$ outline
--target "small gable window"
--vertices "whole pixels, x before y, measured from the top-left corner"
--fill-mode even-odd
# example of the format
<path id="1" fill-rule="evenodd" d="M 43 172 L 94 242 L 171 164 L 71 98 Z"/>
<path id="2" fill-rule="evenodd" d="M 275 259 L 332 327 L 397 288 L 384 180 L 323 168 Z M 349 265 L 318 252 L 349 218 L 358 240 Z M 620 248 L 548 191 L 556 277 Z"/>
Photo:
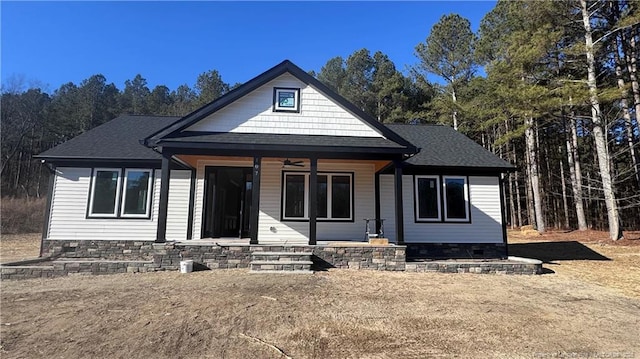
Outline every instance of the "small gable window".
<path id="1" fill-rule="evenodd" d="M 296 88 L 274 88 L 273 105 L 273 112 L 299 112 L 300 106 L 300 89 Z"/>

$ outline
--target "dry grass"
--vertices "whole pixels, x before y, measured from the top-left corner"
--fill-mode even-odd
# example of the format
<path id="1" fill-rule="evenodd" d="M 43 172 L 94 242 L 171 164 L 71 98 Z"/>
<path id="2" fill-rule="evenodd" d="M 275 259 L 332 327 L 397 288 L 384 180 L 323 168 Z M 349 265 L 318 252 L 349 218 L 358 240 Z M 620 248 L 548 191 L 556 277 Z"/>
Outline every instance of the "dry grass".
<path id="1" fill-rule="evenodd" d="M 415 358 L 438 357 L 477 358 L 588 357 L 620 354 L 629 357 L 640 355 L 640 297 L 616 284 L 616 279 L 629 272 L 616 272 L 612 265 L 629 266 L 623 258 L 635 256 L 636 246 L 593 246 L 587 242 L 586 247 L 614 260 L 566 259 L 580 257 L 575 253 L 548 253 L 555 264 L 547 264 L 557 273 L 539 276 L 404 273 L 338 270 L 308 275 L 252 275 L 243 270 L 210 271 L 187 274 L 172 272 L 2 282 L 0 325 L 0 352 L 3 358 L 95 357 L 166 358 L 285 358 L 271 344 L 292 358 Z M 553 242 L 563 243 L 559 235 L 525 242 L 535 244 Z M 613 277 L 609 280 L 580 273 L 601 271 Z M 545 247 L 519 247 L 530 250 Z"/>
<path id="2" fill-rule="evenodd" d="M 605 232 L 594 231 L 578 232 L 580 231 L 566 232 L 553 231 L 540 236 L 525 236 L 517 231 L 509 231 L 510 254 L 540 259 L 545 262 L 544 267 L 555 272 L 556 274 L 590 282 L 619 290 L 628 295 L 640 299 L 640 232 L 626 232 L 624 240 L 614 241 L 609 240 Z"/>
<path id="3" fill-rule="evenodd" d="M 4 263 L 39 257 L 41 233 L 31 233 L 29 234 L 2 234 L 0 238 L 0 263 Z"/>
<path id="4" fill-rule="evenodd" d="M 43 226 L 43 222 L 46 203 L 46 198 L 15 198 L 5 197 L 0 200 L 0 232 L 3 234 L 32 233 L 41 231 Z"/>
<path id="5" fill-rule="evenodd" d="M 252 275 L 243 270 L 201 272 L 185 275 L 177 273 L 129 274 L 95 277 L 75 277 L 2 283 L 2 339 L 3 357 L 145 357 L 276 358 L 283 356 L 271 348 L 246 337 L 256 338 L 279 348 L 293 358 L 414 358 L 435 357 L 531 357 L 536 353 L 575 352 L 639 352 L 637 339 L 640 335 L 640 303 L 606 288 L 557 276 L 525 276 L 455 275 L 353 271 L 335 271 L 306 276 Z"/>

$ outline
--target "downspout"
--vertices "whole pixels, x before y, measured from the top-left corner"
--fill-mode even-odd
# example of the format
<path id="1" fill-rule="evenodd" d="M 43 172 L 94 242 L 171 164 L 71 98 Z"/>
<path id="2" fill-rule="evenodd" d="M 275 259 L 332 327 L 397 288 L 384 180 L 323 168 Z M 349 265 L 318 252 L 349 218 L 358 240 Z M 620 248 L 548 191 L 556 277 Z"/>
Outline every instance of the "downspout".
<path id="1" fill-rule="evenodd" d="M 44 241 L 48 236 L 50 220 L 51 209 L 54 192 L 54 188 L 56 172 L 56 168 L 55 165 L 47 163 L 43 159 L 41 162 L 49 171 L 49 181 L 47 197 L 47 201 L 44 216 L 43 227 L 41 241 L 40 246 L 39 257 L 43 257 L 44 245 Z"/>
<path id="2" fill-rule="evenodd" d="M 505 248 L 505 259 L 509 257 L 508 242 L 507 234 L 506 213 L 506 200 L 503 173 L 501 173 L 499 177 L 499 190 L 500 196 L 501 218 L 501 226 L 504 246 Z"/>

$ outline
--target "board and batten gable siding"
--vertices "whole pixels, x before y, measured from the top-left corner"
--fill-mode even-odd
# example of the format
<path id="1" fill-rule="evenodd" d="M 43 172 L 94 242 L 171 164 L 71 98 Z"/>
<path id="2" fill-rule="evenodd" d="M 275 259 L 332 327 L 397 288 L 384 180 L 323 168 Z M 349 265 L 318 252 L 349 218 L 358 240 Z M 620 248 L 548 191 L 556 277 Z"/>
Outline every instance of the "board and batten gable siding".
<path id="1" fill-rule="evenodd" d="M 406 243 L 502 243 L 502 214 L 501 210 L 499 178 L 492 176 L 469 176 L 469 193 L 471 205 L 471 223 L 440 223 L 422 222 L 416 223 L 415 218 L 414 185 L 413 176 L 405 175 L 403 179 L 404 225 L 404 239 Z M 380 209 L 381 217 L 385 219 L 385 236 L 395 242 L 395 234 L 394 179 L 393 175 L 380 175 Z"/>
<path id="2" fill-rule="evenodd" d="M 156 239 L 161 170 L 155 170 L 152 196 L 151 213 L 151 219 L 111 218 L 86 218 L 91 181 L 92 168 L 58 167 L 55 176 L 50 213 L 48 235 L 47 239 L 58 240 L 137 240 L 152 241 Z M 182 179 L 190 177 L 190 171 L 172 171 L 170 185 L 169 200 L 173 207 L 168 215 L 167 224 L 167 233 L 175 237 L 170 239 L 186 239 L 188 211 L 188 197 L 190 182 Z M 184 192 L 186 196 L 182 199 Z"/>
<path id="3" fill-rule="evenodd" d="M 283 169 L 282 160 L 263 159 L 261 169 L 261 179 L 258 239 L 259 244 L 308 244 L 309 226 L 308 222 L 281 221 L 282 179 L 282 172 L 309 171 L 308 167 Z M 365 162 L 324 163 L 321 159 L 318 164 L 318 172 L 348 172 L 353 173 L 354 188 L 354 222 L 317 222 L 317 240 L 321 241 L 326 240 L 334 241 L 339 240 L 363 240 L 365 231 L 363 218 L 373 218 L 375 214 L 375 207 L 374 164 Z M 193 238 L 201 238 L 204 192 L 205 185 L 204 180 L 206 166 L 236 167 L 252 167 L 252 160 L 204 160 L 198 160 L 196 179 L 196 190 L 193 229 L 194 233 Z"/>
<path id="4" fill-rule="evenodd" d="M 187 128 L 186 131 L 286 134 L 368 137 L 383 137 L 379 132 L 347 111 L 339 105 L 319 92 L 314 88 L 302 82 L 290 74 L 285 73 L 225 107 Z M 300 88 L 300 112 L 273 112 L 273 92 L 275 87 L 284 88 Z"/>

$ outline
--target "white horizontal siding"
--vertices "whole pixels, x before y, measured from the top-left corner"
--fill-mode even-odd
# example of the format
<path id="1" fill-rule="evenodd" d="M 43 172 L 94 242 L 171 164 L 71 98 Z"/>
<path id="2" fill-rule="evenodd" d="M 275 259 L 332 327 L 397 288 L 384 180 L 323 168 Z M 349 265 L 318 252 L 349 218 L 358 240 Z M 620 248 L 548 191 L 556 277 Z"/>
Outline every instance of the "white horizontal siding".
<path id="1" fill-rule="evenodd" d="M 91 168 L 82 168 L 60 167 L 56 171 L 50 217 L 48 238 L 64 240 L 154 240 L 156 236 L 160 186 L 160 171 L 156 170 L 154 174 L 154 181 L 152 197 L 151 219 L 126 219 L 122 218 L 104 219 L 86 218 L 88 199 L 90 187 Z"/>
<path id="2" fill-rule="evenodd" d="M 500 204 L 500 191 L 498 177 L 485 177 L 473 176 L 469 177 L 469 186 L 471 206 L 471 223 L 415 223 L 415 216 L 413 176 L 403 176 L 404 230 L 405 242 L 410 243 L 499 243 L 503 242 L 502 233 L 502 218 Z M 394 180 L 393 175 L 381 175 L 380 184 L 381 206 L 381 217 L 386 218 L 385 225 L 385 230 L 387 237 L 395 241 L 395 231 Z"/>
<path id="3" fill-rule="evenodd" d="M 285 73 L 195 124 L 186 129 L 192 131 L 285 134 L 346 136 L 373 137 L 382 137 L 380 133 L 310 86 L 300 81 L 291 74 Z M 273 87 L 300 88 L 300 113 L 273 112 Z"/>
<path id="4" fill-rule="evenodd" d="M 380 217 L 385 220 L 384 223 L 384 236 L 394 242 L 396 237 L 395 214 L 394 175 L 380 175 L 379 181 L 380 195 Z M 407 201 L 412 199 L 403 197 L 404 203 L 409 203 Z"/>
<path id="5" fill-rule="evenodd" d="M 308 222 L 280 222 L 280 207 L 282 195 L 281 187 L 282 175 L 282 162 L 268 161 L 263 161 L 260 180 L 261 184 L 260 191 L 260 210 L 258 232 L 258 239 L 259 243 L 276 243 L 299 244 L 308 244 L 308 237 L 309 231 Z"/>
<path id="6" fill-rule="evenodd" d="M 354 222 L 327 222 L 317 221 L 317 232 L 316 237 L 318 241 L 359 240 L 364 239 L 365 229 L 364 218 L 375 218 L 375 210 L 374 165 L 369 163 L 359 163 L 355 161 L 350 163 L 324 163 L 319 161 L 318 172 L 352 172 L 354 184 Z M 281 214 L 282 180 L 282 161 L 264 161 L 262 168 L 260 198 L 259 243 L 308 243 L 309 222 L 280 221 Z"/>
<path id="7" fill-rule="evenodd" d="M 169 189 L 168 207 L 166 237 L 167 240 L 185 240 L 187 237 L 187 230 L 189 210 L 189 200 L 191 181 L 191 171 L 187 170 L 172 170 Z"/>
<path id="8" fill-rule="evenodd" d="M 304 244 L 308 243 L 309 226 L 307 222 L 280 221 L 281 213 L 282 175 L 283 169 L 281 160 L 274 160 L 264 159 L 262 163 L 260 183 L 261 181 L 258 239 L 259 243 L 273 243 Z M 323 172 L 352 172 L 354 176 L 354 222 L 317 222 L 317 240 L 361 240 L 364 236 L 364 223 L 363 218 L 374 218 L 375 211 L 374 164 L 365 162 L 337 163 L 324 163 L 319 160 L 318 171 Z M 252 161 L 198 160 L 194 220 L 194 238 L 201 238 L 202 215 L 204 208 L 203 199 L 205 166 L 252 167 Z M 309 171 L 307 167 L 294 170 Z"/>

